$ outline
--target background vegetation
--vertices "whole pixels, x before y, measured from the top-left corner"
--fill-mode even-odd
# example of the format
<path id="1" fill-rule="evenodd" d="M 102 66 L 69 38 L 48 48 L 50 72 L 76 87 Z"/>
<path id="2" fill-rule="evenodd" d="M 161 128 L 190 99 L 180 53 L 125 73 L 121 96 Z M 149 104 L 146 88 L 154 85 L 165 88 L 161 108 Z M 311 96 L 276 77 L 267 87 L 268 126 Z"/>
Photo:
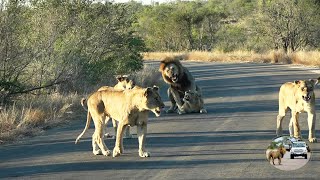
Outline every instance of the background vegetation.
<path id="1" fill-rule="evenodd" d="M 90 0 L 0 0 L 0 132 L 0 136 L 24 124 L 39 126 L 39 122 L 45 122 L 57 118 L 57 112 L 69 112 L 70 104 L 77 101 L 75 95 L 70 98 L 61 98 L 62 103 L 55 103 L 51 106 L 46 106 L 53 101 L 51 96 L 58 97 L 66 97 L 70 94 L 81 93 L 92 90 L 100 85 L 113 85 L 113 74 L 132 74 L 144 84 L 148 84 L 147 80 L 158 78 L 140 78 L 146 73 L 138 71 L 143 69 L 142 53 L 145 52 L 145 59 L 154 52 L 160 51 L 181 53 L 179 55 L 193 59 L 219 60 L 248 60 L 250 56 L 263 62 L 279 62 L 279 59 L 309 64 L 313 61 L 319 62 L 320 34 L 320 0 L 213 0 L 177 1 L 169 3 L 146 5 L 132 1 L 124 4 L 110 3 L 100 3 Z M 25 117 L 29 117 L 33 123 L 26 123 Z M 43 102 L 47 105 L 39 105 L 39 98 Z M 148 72 L 157 72 L 149 69 Z M 85 88 L 93 86 L 89 90 Z"/>

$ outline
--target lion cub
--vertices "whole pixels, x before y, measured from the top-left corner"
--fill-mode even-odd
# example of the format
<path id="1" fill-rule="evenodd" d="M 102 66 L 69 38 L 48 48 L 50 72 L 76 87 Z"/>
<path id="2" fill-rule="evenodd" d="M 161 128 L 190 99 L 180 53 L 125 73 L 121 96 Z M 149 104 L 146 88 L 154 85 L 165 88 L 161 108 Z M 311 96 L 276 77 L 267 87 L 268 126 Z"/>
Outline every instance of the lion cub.
<path id="1" fill-rule="evenodd" d="M 207 111 L 204 107 L 204 103 L 202 98 L 201 97 L 198 92 L 194 92 L 189 90 L 187 91 L 186 91 L 183 99 L 184 105 L 183 103 L 182 110 L 184 111 L 178 111 L 179 114 L 190 113 L 207 113 Z"/>
<path id="2" fill-rule="evenodd" d="M 318 79 L 304 80 L 298 80 L 294 82 L 288 82 L 282 85 L 279 92 L 279 113 L 277 117 L 277 136 L 282 136 L 282 122 L 289 107 L 291 111 L 291 117 L 289 125 L 289 129 L 290 135 L 296 138 L 300 138 L 301 136 L 300 128 L 298 119 L 299 113 L 304 112 L 308 112 L 308 120 L 309 134 L 308 138 L 309 142 L 316 142 L 315 131 L 316 116 L 315 109 L 315 99 L 314 88 L 316 84 L 318 84 L 320 77 Z"/>

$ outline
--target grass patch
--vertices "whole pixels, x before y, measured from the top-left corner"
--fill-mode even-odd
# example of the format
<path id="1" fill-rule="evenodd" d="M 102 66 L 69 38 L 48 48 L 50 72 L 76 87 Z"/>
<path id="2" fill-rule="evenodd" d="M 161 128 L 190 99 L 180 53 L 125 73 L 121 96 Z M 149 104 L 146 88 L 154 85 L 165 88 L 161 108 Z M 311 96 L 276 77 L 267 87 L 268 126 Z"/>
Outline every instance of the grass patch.
<path id="1" fill-rule="evenodd" d="M 44 130 L 49 129 L 63 123 L 66 123 L 67 121 L 73 113 L 75 109 L 78 109 L 80 100 L 77 94 L 72 94 L 64 95 L 55 93 L 50 95 L 26 95 L 20 96 L 18 100 L 16 100 L 14 104 L 6 107 L 2 107 L 0 113 L 0 143 L 10 142 L 28 136 L 33 136 Z"/>
<path id="2" fill-rule="evenodd" d="M 186 60 L 194 60 L 212 62 L 248 62 L 267 63 L 271 63 L 294 64 L 299 64 L 313 66 L 320 66 L 320 51 L 299 51 L 290 53 L 286 53 L 282 50 L 273 50 L 265 53 L 258 53 L 251 51 L 235 51 L 231 52 L 213 51 L 210 52 L 206 51 L 177 52 L 147 52 L 143 54 L 145 60 L 160 60 L 166 57 L 170 57 L 174 56 Z"/>

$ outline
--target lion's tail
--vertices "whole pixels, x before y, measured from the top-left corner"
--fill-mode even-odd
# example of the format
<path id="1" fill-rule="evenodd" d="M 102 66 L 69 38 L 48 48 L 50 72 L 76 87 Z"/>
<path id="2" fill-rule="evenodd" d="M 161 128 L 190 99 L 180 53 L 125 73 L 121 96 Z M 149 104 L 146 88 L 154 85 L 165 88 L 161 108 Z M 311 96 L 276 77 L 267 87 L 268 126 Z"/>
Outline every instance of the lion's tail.
<path id="1" fill-rule="evenodd" d="M 84 98 L 81 99 L 81 104 L 84 110 L 87 111 L 89 110 L 85 107 L 85 105 L 86 99 Z"/>
<path id="2" fill-rule="evenodd" d="M 82 136 L 83 136 L 87 129 L 89 128 L 91 120 L 91 114 L 88 110 L 87 117 L 87 119 L 85 127 L 81 134 L 78 136 L 75 142 L 75 144 L 77 144 Z"/>

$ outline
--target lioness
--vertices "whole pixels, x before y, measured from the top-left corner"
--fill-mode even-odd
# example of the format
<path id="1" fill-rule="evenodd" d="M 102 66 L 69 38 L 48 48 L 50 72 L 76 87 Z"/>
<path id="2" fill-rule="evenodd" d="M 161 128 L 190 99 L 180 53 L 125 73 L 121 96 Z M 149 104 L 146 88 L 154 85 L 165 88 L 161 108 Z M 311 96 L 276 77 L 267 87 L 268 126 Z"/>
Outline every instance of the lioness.
<path id="1" fill-rule="evenodd" d="M 282 135 L 282 122 L 289 107 L 291 110 L 291 117 L 289 127 L 290 136 L 294 136 L 296 138 L 300 138 L 301 136 L 300 128 L 298 119 L 299 113 L 304 112 L 308 112 L 308 118 L 309 136 L 308 138 L 309 142 L 316 142 L 315 131 L 316 114 L 315 111 L 315 98 L 314 89 L 315 85 L 320 81 L 320 77 L 314 81 L 314 79 L 308 80 L 299 80 L 292 82 L 288 82 L 282 85 L 279 92 L 279 113 L 277 117 L 277 129 L 276 133 L 278 137 Z"/>
<path id="2" fill-rule="evenodd" d="M 103 86 L 98 89 L 98 91 L 101 91 L 109 89 L 111 90 L 115 89 L 116 90 L 120 90 L 131 89 L 135 87 L 135 84 L 133 80 L 128 77 L 130 76 L 126 75 L 118 75 L 117 77 L 116 75 L 117 83 L 114 87 L 107 86 Z M 130 132 L 130 128 L 128 126 L 125 131 L 125 133 L 124 137 L 127 138 L 132 138 L 132 136 Z M 115 136 L 117 133 L 117 124 L 116 120 L 112 119 L 112 123 L 114 128 Z M 86 99 L 82 97 L 81 104 L 84 108 Z M 106 133 L 105 135 L 108 139 L 108 137 L 113 137 L 108 133 Z M 107 118 L 105 124 L 107 124 L 109 120 L 109 118 Z M 85 107 L 84 109 L 86 110 Z"/>
<path id="3" fill-rule="evenodd" d="M 157 115 L 155 116 L 160 116 L 161 110 L 164 106 L 164 105 L 158 92 L 158 87 L 138 88 L 130 90 L 122 90 L 124 91 L 107 89 L 103 91 L 98 91 L 94 93 L 89 97 L 87 102 L 88 110 L 86 126 L 81 134 L 76 138 L 76 144 L 88 128 L 90 124 L 91 116 L 95 125 L 95 131 L 92 137 L 93 154 L 97 155 L 101 153 L 106 156 L 110 155 L 110 151 L 106 146 L 103 139 L 105 118 L 111 118 L 115 119 L 119 122 L 115 146 L 113 152 L 113 157 L 119 156 L 123 151 L 123 132 L 125 127 L 130 126 L 137 126 L 137 132 L 139 143 L 139 157 L 148 157 L 151 155 L 145 149 L 145 143 L 147 128 L 148 112 L 151 111 Z"/>
<path id="4" fill-rule="evenodd" d="M 268 162 L 270 162 L 271 158 L 272 160 L 273 165 L 275 165 L 274 160 L 277 159 L 278 159 L 278 164 L 281 165 L 281 160 L 286 152 L 286 149 L 284 147 L 280 147 L 276 149 L 268 149 L 266 152 L 266 154 Z"/>
<path id="5" fill-rule="evenodd" d="M 186 91 L 183 100 L 184 104 L 183 104 L 182 108 L 185 112 L 186 113 L 207 113 L 206 109 L 204 108 L 204 104 L 203 100 L 200 95 L 196 92 L 193 92 L 189 90 L 190 91 Z M 182 114 L 183 112 L 178 111 L 179 114 Z"/>
<path id="6" fill-rule="evenodd" d="M 160 66 L 159 70 L 162 74 L 162 76 L 165 82 L 170 85 L 167 92 L 169 98 L 171 102 L 171 106 L 168 110 L 167 112 L 170 113 L 174 112 L 177 108 L 180 113 L 185 113 L 184 109 L 183 108 L 183 104 L 182 100 L 186 91 L 191 90 L 192 92 L 196 92 L 199 91 L 200 98 L 202 98 L 201 91 L 198 90 L 200 89 L 195 83 L 195 81 L 193 77 L 186 67 L 183 67 L 179 60 L 175 58 L 172 58 L 168 57 L 166 58 L 160 62 Z"/>

